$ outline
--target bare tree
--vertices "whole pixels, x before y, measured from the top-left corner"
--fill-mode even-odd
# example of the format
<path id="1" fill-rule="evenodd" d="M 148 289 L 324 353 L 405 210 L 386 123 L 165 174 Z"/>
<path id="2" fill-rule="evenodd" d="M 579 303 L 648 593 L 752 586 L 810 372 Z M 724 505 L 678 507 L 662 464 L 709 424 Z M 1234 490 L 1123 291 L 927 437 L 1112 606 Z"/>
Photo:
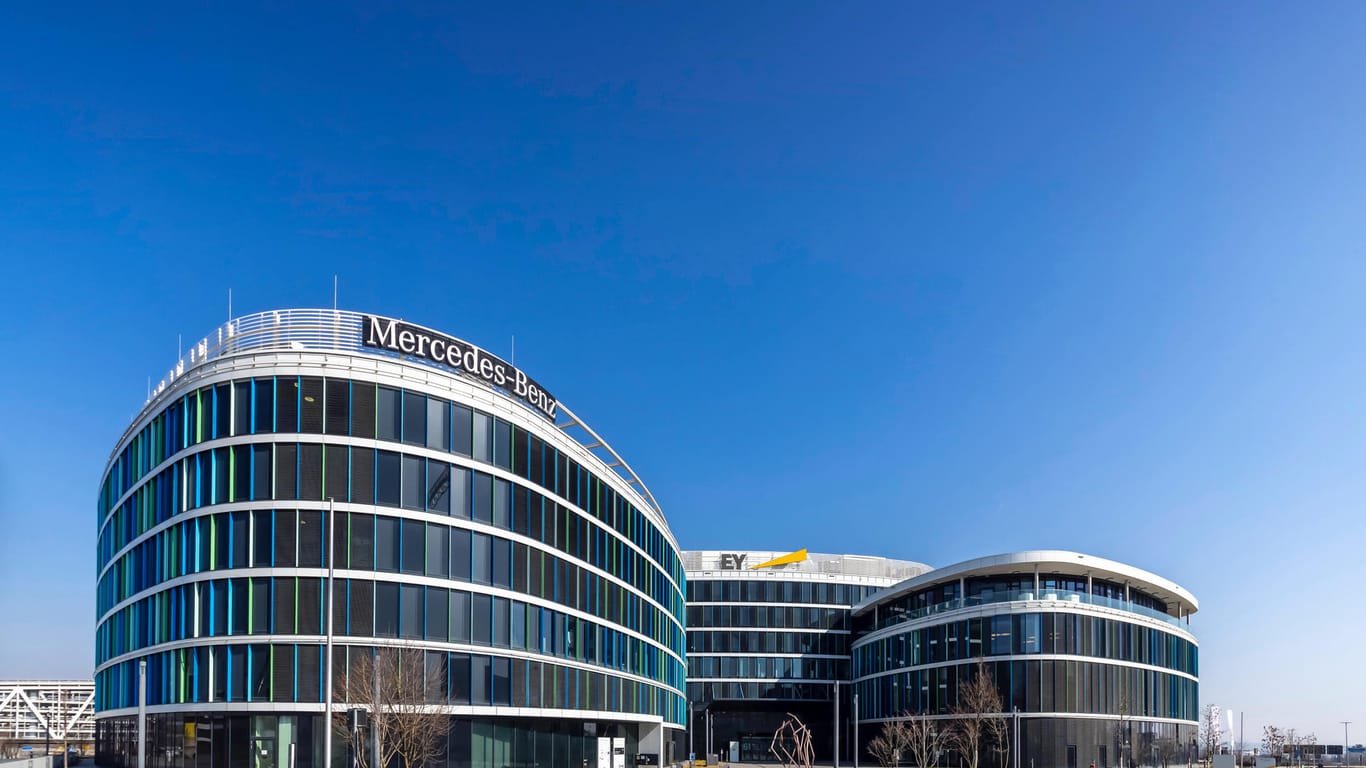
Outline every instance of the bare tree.
<path id="1" fill-rule="evenodd" d="M 902 758 L 910 749 L 910 722 L 903 720 L 896 720 L 883 723 L 880 733 L 870 741 L 867 748 L 870 754 L 883 766 L 898 766 Z"/>
<path id="2" fill-rule="evenodd" d="M 423 650 L 408 648 L 353 648 L 347 674 L 339 683 L 345 702 L 368 711 L 370 736 L 379 742 L 380 767 L 390 765 L 394 757 L 400 757 L 405 767 L 420 768 L 442 754 L 451 719 L 443 710 L 444 696 L 437 695 L 444 687 L 446 674 L 444 664 L 428 665 Z M 352 739 L 346 712 L 334 716 L 333 731 L 347 739 Z M 370 750 L 356 743 L 355 750 L 360 768 L 372 768 Z"/>
<path id="3" fill-rule="evenodd" d="M 773 754 L 781 760 L 783 765 L 789 768 L 811 768 L 814 760 L 811 733 L 808 727 L 795 715 L 788 713 L 787 717 L 775 732 L 770 747 Z"/>
<path id="4" fill-rule="evenodd" d="M 1154 740 L 1153 745 L 1156 749 L 1161 768 L 1166 768 L 1176 762 L 1180 749 L 1180 745 L 1175 737 L 1165 737 Z"/>
<path id="5" fill-rule="evenodd" d="M 985 733 L 988 745 L 997 756 L 999 768 L 1008 768 L 1011 746 L 1009 730 L 1009 720 L 1003 715 L 991 717 L 985 720 Z"/>
<path id="6" fill-rule="evenodd" d="M 961 754 L 966 768 L 978 768 L 981 748 L 994 739 L 997 730 L 992 721 L 1001 719 L 1002 701 L 998 690 L 983 660 L 979 659 L 968 680 L 958 682 L 958 703 L 950 710 L 954 718 L 952 731 L 949 737 L 953 745 Z"/>
<path id="7" fill-rule="evenodd" d="M 917 754 L 913 740 L 925 738 L 925 720 L 912 720 L 909 712 L 902 714 L 903 720 L 890 720 L 886 723 L 882 723 L 882 731 L 867 744 L 867 749 L 881 765 L 901 765 L 903 756 L 915 758 Z M 918 768 L 924 768 L 927 763 L 919 763 Z"/>
<path id="8" fill-rule="evenodd" d="M 936 722 L 928 719 L 908 719 L 904 726 L 908 748 L 917 768 L 929 768 L 937 762 L 938 754 L 942 751 L 947 734 L 944 729 L 938 728 Z"/>
<path id="9" fill-rule="evenodd" d="M 1299 735 L 1296 728 L 1289 728 L 1284 731 L 1285 741 L 1282 752 L 1289 750 L 1288 764 L 1298 764 L 1295 753 L 1297 741 Z M 1280 755 L 1275 756 L 1279 759 Z"/>
<path id="10" fill-rule="evenodd" d="M 1267 755 L 1279 759 L 1282 754 L 1286 740 L 1286 733 L 1279 728 L 1273 725 L 1268 725 L 1263 727 L 1263 736 L 1262 740 L 1263 752 Z"/>
<path id="11" fill-rule="evenodd" d="M 1301 738 L 1301 754 L 1302 758 L 1315 758 L 1315 762 L 1318 762 L 1318 740 L 1315 733 L 1310 732 Z"/>
<path id="12" fill-rule="evenodd" d="M 1134 708 L 1127 674 L 1121 674 L 1119 678 L 1116 729 L 1115 733 L 1119 768 L 1125 768 L 1127 755 L 1129 761 L 1129 765 L 1132 766 L 1133 739 L 1133 712 Z"/>
<path id="13" fill-rule="evenodd" d="M 1206 759 L 1212 762 L 1213 756 L 1219 752 L 1222 741 L 1222 725 L 1220 720 L 1221 714 L 1219 707 L 1212 705 L 1207 705 L 1202 709 L 1199 730 L 1200 744 Z"/>

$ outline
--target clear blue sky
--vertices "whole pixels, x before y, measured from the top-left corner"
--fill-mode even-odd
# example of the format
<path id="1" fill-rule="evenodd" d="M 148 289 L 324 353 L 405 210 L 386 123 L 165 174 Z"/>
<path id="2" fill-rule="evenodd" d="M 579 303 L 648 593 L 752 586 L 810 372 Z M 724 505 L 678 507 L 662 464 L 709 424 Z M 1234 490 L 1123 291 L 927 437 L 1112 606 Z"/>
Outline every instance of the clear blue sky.
<path id="1" fill-rule="evenodd" d="M 406 317 L 505 353 L 516 334 L 517 361 L 613 443 L 652 486 L 684 548 L 798 548 L 887 555 L 941 564 L 1008 550 L 1057 546 L 1122 560 L 1175 579 L 1201 599 L 1202 700 L 1247 711 L 1249 737 L 1270 721 L 1340 742 L 1343 718 L 1366 734 L 1363 592 L 1366 581 L 1366 239 L 1366 6 L 1358 4 L 685 4 L 452 10 L 443 3 L 405 13 L 328 4 L 306 9 L 60 7 L 0 11 L 0 252 L 6 308 L 0 315 L 0 569 L 0 676 L 89 676 L 92 666 L 94 497 L 107 452 L 176 354 L 177 334 L 198 337 L 224 321 L 229 287 L 238 312 L 330 304 L 332 274 L 340 275 L 341 306 Z"/>

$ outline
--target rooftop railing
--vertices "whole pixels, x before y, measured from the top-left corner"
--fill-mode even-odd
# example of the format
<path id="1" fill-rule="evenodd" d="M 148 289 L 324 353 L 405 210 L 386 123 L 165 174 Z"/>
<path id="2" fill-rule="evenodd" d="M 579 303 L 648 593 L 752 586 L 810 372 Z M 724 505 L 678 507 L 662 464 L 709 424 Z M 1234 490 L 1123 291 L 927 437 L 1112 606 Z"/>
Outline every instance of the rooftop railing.
<path id="1" fill-rule="evenodd" d="M 463 372 L 425 359 L 361 344 L 362 320 L 368 313 L 331 309 L 280 309 L 252 314 L 233 319 L 191 345 L 160 382 L 149 390 L 144 412 L 161 398 L 174 382 L 210 360 L 227 356 L 259 352 L 287 351 L 339 351 L 391 358 L 436 369 L 490 387 L 487 382 Z M 659 505 L 643 482 L 618 453 L 561 402 L 554 425 L 637 490 L 655 513 L 663 515 Z M 121 447 L 141 420 L 141 414 L 115 445 Z"/>
<path id="2" fill-rule="evenodd" d="M 742 551 L 751 557 L 744 568 L 730 571 L 721 566 L 718 557 L 721 553 L 710 551 L 685 551 L 682 555 L 685 570 L 692 572 L 722 573 L 726 575 L 745 574 L 744 578 L 769 578 L 780 579 L 797 575 L 821 575 L 844 579 L 862 578 L 881 583 L 891 580 L 901 581 L 929 572 L 929 566 L 914 562 L 866 556 L 810 553 L 805 560 L 769 569 L 755 570 L 749 567 L 766 559 L 787 554 L 782 552 Z"/>

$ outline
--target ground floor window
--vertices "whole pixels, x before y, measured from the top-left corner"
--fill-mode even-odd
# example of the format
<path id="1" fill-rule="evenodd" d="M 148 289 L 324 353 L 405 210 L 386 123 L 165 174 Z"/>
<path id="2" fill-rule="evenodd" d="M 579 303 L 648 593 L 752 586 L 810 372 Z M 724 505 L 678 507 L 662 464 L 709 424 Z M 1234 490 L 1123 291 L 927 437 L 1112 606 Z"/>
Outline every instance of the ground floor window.
<path id="1" fill-rule="evenodd" d="M 147 768 L 322 768 L 324 732 L 321 715 L 312 713 L 255 715 L 178 713 L 147 715 Z M 431 768 L 598 768 L 599 738 L 621 739 L 628 766 L 635 766 L 635 757 L 641 750 L 640 734 L 662 728 L 659 724 L 618 723 L 569 719 L 531 718 L 452 718 L 444 752 Z M 103 768 L 136 768 L 138 762 L 136 717 L 101 718 L 96 725 L 96 762 Z M 352 742 L 342 734 L 333 734 L 333 768 L 352 768 Z M 682 747 L 682 731 L 665 729 L 659 765 L 682 759 L 675 754 Z"/>

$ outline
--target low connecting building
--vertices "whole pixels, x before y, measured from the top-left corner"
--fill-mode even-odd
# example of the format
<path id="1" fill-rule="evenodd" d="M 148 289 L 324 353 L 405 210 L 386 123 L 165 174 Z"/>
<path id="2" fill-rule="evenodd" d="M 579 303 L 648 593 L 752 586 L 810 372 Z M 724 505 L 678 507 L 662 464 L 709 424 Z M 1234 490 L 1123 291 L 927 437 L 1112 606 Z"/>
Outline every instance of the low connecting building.
<path id="1" fill-rule="evenodd" d="M 687 638 L 689 667 L 688 696 L 692 712 L 689 752 L 696 754 L 715 753 L 730 761 L 769 761 L 773 734 L 788 715 L 796 715 L 813 730 L 817 759 L 829 760 L 833 754 L 834 702 L 837 687 L 850 681 L 851 609 L 878 591 L 929 570 L 918 563 L 863 556 L 810 554 L 804 550 L 794 553 L 759 551 L 694 551 L 683 554 L 688 576 Z"/>

